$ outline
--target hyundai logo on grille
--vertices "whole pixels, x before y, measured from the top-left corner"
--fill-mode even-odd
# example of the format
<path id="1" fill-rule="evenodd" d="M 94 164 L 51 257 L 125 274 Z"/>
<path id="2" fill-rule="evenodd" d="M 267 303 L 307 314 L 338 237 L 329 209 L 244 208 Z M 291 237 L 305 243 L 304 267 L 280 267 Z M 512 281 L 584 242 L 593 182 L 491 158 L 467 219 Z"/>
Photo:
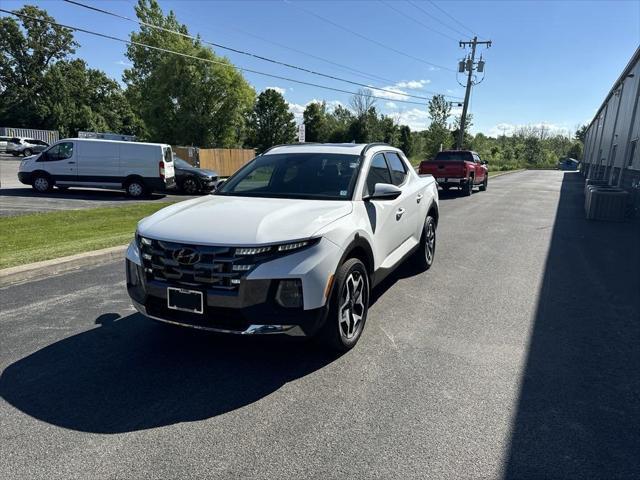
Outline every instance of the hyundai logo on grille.
<path id="1" fill-rule="evenodd" d="M 192 265 L 196 263 L 200 260 L 200 253 L 195 250 L 191 248 L 181 248 L 174 251 L 172 255 L 174 260 L 181 264 L 186 265 Z"/>

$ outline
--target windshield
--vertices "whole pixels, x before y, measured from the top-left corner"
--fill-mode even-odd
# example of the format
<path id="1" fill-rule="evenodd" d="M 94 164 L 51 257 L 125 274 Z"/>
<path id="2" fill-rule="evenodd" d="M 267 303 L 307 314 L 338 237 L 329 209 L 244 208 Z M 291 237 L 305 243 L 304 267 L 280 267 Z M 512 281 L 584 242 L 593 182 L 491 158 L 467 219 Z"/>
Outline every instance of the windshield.
<path id="1" fill-rule="evenodd" d="M 360 157 L 356 155 L 316 153 L 290 153 L 288 154 L 273 154 L 257 157 L 228 180 L 216 194 L 223 195 L 308 199 L 341 200 L 351 199 L 360 166 Z"/>
<path id="2" fill-rule="evenodd" d="M 182 159 L 174 155 L 174 163 L 175 167 L 182 168 L 188 168 L 192 167 L 189 163 Z"/>
<path id="3" fill-rule="evenodd" d="M 473 161 L 473 157 L 471 153 L 462 151 L 456 152 L 458 151 L 452 151 L 448 152 L 438 152 L 435 158 L 435 161 Z"/>

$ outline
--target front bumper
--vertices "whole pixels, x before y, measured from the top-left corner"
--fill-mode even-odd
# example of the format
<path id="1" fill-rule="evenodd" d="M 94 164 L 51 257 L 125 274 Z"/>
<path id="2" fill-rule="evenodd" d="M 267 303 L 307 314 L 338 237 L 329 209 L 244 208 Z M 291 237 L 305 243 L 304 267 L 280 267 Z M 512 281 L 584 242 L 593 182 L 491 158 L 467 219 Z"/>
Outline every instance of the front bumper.
<path id="1" fill-rule="evenodd" d="M 32 172 L 20 172 L 19 170 L 18 175 L 18 180 L 22 183 L 26 185 L 31 185 L 32 183 Z"/>
<path id="2" fill-rule="evenodd" d="M 326 307 L 305 310 L 301 308 L 283 308 L 274 301 L 278 280 L 243 280 L 238 290 L 232 292 L 201 288 L 194 288 L 204 293 L 204 314 L 199 314 L 169 309 L 167 305 L 167 287 L 172 286 L 169 282 L 148 279 L 140 265 L 127 258 L 126 262 L 127 282 L 127 290 L 134 306 L 139 312 L 153 319 L 167 323 L 203 330 L 244 335 L 267 334 L 283 334 L 291 336 L 311 336 L 319 329 L 325 319 Z"/>

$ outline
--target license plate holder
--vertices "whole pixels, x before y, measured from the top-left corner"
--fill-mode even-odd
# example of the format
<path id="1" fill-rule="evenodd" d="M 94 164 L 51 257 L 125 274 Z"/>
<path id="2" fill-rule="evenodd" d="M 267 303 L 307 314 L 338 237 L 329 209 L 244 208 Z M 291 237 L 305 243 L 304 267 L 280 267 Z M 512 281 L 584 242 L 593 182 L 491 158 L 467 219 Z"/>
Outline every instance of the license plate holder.
<path id="1" fill-rule="evenodd" d="M 169 309 L 199 314 L 203 314 L 204 310 L 204 297 L 201 291 L 172 287 L 167 287 L 167 306 Z"/>

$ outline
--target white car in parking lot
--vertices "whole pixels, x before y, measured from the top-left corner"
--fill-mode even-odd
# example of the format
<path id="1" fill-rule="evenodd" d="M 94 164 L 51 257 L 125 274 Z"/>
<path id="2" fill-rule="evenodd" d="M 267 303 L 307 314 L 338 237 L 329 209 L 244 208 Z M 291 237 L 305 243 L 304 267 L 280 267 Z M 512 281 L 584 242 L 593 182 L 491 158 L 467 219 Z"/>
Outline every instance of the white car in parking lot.
<path id="1" fill-rule="evenodd" d="M 346 351 L 358 341 L 366 321 L 372 287 L 406 259 L 422 270 L 428 269 L 434 260 L 438 217 L 438 193 L 434 177 L 419 177 L 401 151 L 386 144 L 301 144 L 275 147 L 257 157 L 231 177 L 215 194 L 172 205 L 142 220 L 126 255 L 127 289 L 135 307 L 145 315 L 160 321 L 218 332 L 245 334 L 280 333 L 291 335 L 317 335 L 333 348 Z"/>

